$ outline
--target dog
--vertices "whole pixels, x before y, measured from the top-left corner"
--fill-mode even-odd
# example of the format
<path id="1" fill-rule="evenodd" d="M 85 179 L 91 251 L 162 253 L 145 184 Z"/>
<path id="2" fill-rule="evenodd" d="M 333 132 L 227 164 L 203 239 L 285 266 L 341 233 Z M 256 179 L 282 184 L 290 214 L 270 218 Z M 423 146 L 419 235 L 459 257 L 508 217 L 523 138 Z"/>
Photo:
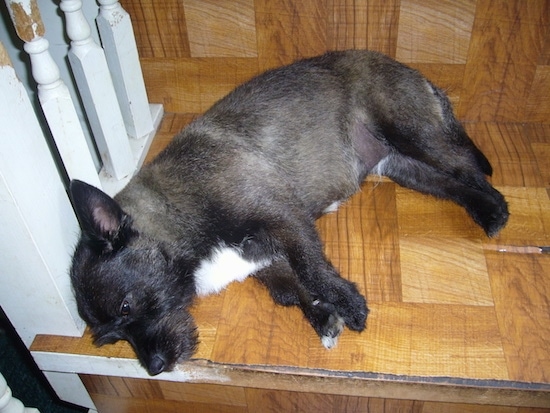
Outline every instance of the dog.
<path id="1" fill-rule="evenodd" d="M 352 282 L 342 278 L 326 257 L 314 221 L 354 194 L 369 173 L 388 177 L 400 185 L 460 204 L 489 237 L 496 235 L 506 223 L 509 215 L 506 200 L 485 178 L 493 172 L 489 161 L 470 139 L 454 115 L 446 94 L 416 71 L 384 55 L 370 51 L 342 51 L 307 59 L 264 73 L 244 83 L 187 126 L 152 162 L 144 166 L 114 198 L 83 182 L 71 181 L 69 193 L 83 232 L 74 253 L 70 275 L 80 314 L 90 327 L 97 345 L 127 340 L 150 375 L 158 374 L 193 356 L 199 338 L 189 308 L 196 297 L 220 292 L 229 283 L 253 276 L 267 287 L 276 304 L 299 307 L 327 349 L 335 346 L 344 327 L 360 332 L 365 328 L 368 311 L 367 302 Z"/>

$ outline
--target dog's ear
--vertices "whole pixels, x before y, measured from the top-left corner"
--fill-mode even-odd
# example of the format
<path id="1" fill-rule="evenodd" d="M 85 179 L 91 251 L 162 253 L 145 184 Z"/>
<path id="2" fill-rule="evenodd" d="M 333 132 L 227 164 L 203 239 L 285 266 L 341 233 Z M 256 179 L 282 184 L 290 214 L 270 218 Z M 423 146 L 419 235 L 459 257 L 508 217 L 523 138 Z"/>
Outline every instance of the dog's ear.
<path id="1" fill-rule="evenodd" d="M 131 226 L 131 218 L 126 214 L 115 200 L 100 190 L 86 183 L 74 179 L 70 184 L 70 194 L 73 205 L 82 230 L 84 241 L 91 247 L 101 254 L 115 251 L 126 245 L 129 240 L 135 233 Z"/>

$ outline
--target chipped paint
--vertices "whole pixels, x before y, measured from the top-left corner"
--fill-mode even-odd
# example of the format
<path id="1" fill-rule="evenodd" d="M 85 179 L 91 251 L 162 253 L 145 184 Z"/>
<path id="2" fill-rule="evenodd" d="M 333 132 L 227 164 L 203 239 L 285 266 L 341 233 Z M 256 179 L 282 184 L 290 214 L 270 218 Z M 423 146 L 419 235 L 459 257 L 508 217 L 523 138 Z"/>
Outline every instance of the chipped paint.
<path id="1" fill-rule="evenodd" d="M 36 38 L 44 36 L 45 32 L 45 28 L 40 13 L 36 0 L 24 1 L 16 1 L 12 0 L 7 3 L 11 18 L 19 38 L 25 42 L 29 42 Z"/>
<path id="2" fill-rule="evenodd" d="M 9 66 L 13 66 L 10 58 L 3 44 L 0 41 L 0 67 Z"/>

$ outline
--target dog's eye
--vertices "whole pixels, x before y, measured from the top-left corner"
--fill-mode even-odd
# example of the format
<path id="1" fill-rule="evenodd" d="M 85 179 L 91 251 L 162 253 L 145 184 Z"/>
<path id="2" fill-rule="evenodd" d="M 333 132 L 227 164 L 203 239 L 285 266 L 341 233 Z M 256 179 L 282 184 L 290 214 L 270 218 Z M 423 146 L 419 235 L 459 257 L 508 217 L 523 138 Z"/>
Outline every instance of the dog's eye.
<path id="1" fill-rule="evenodd" d="M 128 316 L 130 314 L 131 310 L 131 308 L 129 302 L 126 300 L 124 300 L 120 308 L 120 314 L 124 317 Z"/>

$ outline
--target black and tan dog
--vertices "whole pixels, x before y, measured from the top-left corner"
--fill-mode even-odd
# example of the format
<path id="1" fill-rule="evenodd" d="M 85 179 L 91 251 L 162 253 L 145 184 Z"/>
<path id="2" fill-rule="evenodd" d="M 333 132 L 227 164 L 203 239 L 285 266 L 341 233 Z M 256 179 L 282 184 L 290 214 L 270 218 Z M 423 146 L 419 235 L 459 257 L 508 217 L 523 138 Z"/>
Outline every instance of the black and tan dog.
<path id="1" fill-rule="evenodd" d="M 71 195 L 83 232 L 75 253 L 71 275 L 80 314 L 92 329 L 97 345 L 127 339 L 150 374 L 157 374 L 192 356 L 197 344 L 197 330 L 188 309 L 196 296 L 219 292 L 230 282 L 252 275 L 266 285 L 278 304 L 299 306 L 327 348 L 334 346 L 345 325 L 356 332 L 364 329 L 368 311 L 366 302 L 354 284 L 342 278 L 325 256 L 313 221 L 355 193 L 368 173 L 388 176 L 401 185 L 459 203 L 490 237 L 504 226 L 508 217 L 506 200 L 485 179 L 493 171 L 487 159 L 475 146 L 453 114 L 450 103 L 442 91 L 412 69 L 378 53 L 363 51 L 332 52 L 264 73 L 236 89 L 182 131 L 154 161 L 144 167 L 114 199 L 78 180 L 71 183 Z"/>

